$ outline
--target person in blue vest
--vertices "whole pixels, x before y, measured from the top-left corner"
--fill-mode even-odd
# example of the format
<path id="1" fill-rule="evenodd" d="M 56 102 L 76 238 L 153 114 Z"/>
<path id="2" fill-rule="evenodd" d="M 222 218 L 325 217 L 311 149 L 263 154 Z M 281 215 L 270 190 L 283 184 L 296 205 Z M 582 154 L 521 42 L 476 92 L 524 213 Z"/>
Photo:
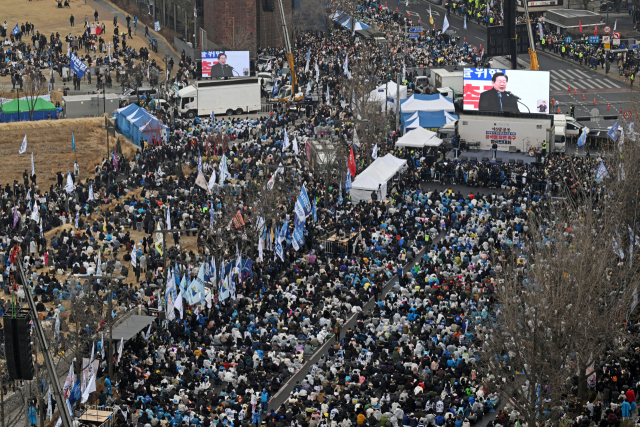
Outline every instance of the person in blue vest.
<path id="1" fill-rule="evenodd" d="M 261 407 L 263 411 L 267 411 L 268 407 L 269 394 L 264 387 L 261 394 Z"/>

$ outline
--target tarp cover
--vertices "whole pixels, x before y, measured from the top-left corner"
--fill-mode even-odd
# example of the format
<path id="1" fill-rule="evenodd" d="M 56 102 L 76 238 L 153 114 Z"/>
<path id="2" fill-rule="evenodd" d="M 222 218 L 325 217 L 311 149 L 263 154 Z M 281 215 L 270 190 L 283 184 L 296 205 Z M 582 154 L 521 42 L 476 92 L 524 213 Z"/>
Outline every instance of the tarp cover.
<path id="1" fill-rule="evenodd" d="M 1 105 L 0 122 L 28 121 L 31 120 L 29 110 L 30 106 L 33 106 L 33 120 L 57 119 L 56 108 L 54 104 L 42 98 L 38 98 L 34 100 L 32 99 L 15 99 Z"/>
<path id="2" fill-rule="evenodd" d="M 414 147 L 418 148 L 430 146 L 438 146 L 442 144 L 443 140 L 437 137 L 436 132 L 430 131 L 421 127 L 417 127 L 417 128 L 407 133 L 396 142 L 396 147 Z"/>
<path id="3" fill-rule="evenodd" d="M 447 123 L 457 120 L 457 116 L 446 111 L 416 111 L 411 113 L 403 113 L 401 116 L 402 125 L 405 131 L 419 127 L 422 127 L 431 130 L 436 130 Z"/>
<path id="4" fill-rule="evenodd" d="M 164 132 L 168 129 L 162 122 L 146 110 L 134 104 L 132 104 L 116 110 L 115 117 L 117 130 L 132 141 L 135 145 L 140 145 L 140 140 L 143 139 L 149 141 L 153 135 L 159 140 Z"/>
<path id="5" fill-rule="evenodd" d="M 387 182 L 400 171 L 406 169 L 406 165 L 407 161 L 402 159 L 397 158 L 391 154 L 388 154 L 383 157 L 378 158 L 368 167 L 356 177 L 352 184 L 352 188 L 350 192 L 351 198 L 353 203 L 357 203 L 363 200 L 371 200 L 371 192 L 380 189 L 379 200 L 385 199 L 387 191 Z"/>
<path id="6" fill-rule="evenodd" d="M 157 318 L 153 316 L 132 315 L 115 328 L 113 330 L 112 335 L 114 341 L 120 341 L 123 337 L 125 342 L 134 337 Z"/>
<path id="7" fill-rule="evenodd" d="M 403 114 L 408 113 L 412 113 L 418 111 L 446 111 L 451 113 L 455 112 L 453 101 L 451 99 L 440 94 L 428 95 L 415 95 L 415 94 L 408 98 L 400 101 L 401 107 L 401 111 Z"/>

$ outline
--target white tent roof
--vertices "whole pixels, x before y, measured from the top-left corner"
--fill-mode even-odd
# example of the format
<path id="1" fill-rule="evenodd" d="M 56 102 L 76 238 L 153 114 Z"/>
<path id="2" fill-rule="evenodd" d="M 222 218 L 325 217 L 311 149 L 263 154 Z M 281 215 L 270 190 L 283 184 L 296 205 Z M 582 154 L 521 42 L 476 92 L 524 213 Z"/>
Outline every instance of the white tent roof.
<path id="1" fill-rule="evenodd" d="M 445 110 L 445 115 L 446 123 L 449 123 L 457 120 L 456 118 L 447 112 Z"/>
<path id="2" fill-rule="evenodd" d="M 384 111 L 386 99 L 387 97 L 394 100 L 393 102 L 389 102 L 389 108 L 395 111 L 395 105 L 397 97 L 397 92 L 398 84 L 392 81 L 381 85 L 377 87 L 377 88 L 370 92 L 370 101 L 376 101 L 381 103 L 383 111 Z M 400 100 L 407 99 L 407 86 L 400 85 Z"/>
<path id="3" fill-rule="evenodd" d="M 401 109 L 402 113 L 412 113 L 418 111 L 443 111 L 454 113 L 455 111 L 453 102 L 440 94 L 439 99 L 431 100 L 422 100 L 416 99 L 413 94 L 408 100 L 401 104 Z"/>
<path id="4" fill-rule="evenodd" d="M 359 181 L 365 177 L 369 176 L 374 178 L 379 183 L 386 182 L 390 179 L 400 170 L 406 166 L 407 161 L 397 158 L 391 154 L 388 154 L 383 157 L 377 159 L 359 175 L 355 179 L 352 184 L 354 188 L 359 187 Z"/>
<path id="5" fill-rule="evenodd" d="M 418 127 L 413 130 L 407 133 L 396 142 L 396 147 L 417 147 L 438 146 L 442 144 L 443 140 L 437 137 L 436 133 L 428 130 L 421 127 Z"/>
<path id="6" fill-rule="evenodd" d="M 358 176 L 356 180 L 351 184 L 355 186 L 356 181 L 358 183 L 357 187 L 358 189 L 367 190 L 373 191 L 378 189 L 379 185 L 383 183 L 370 175 L 366 175 L 364 176 Z"/>

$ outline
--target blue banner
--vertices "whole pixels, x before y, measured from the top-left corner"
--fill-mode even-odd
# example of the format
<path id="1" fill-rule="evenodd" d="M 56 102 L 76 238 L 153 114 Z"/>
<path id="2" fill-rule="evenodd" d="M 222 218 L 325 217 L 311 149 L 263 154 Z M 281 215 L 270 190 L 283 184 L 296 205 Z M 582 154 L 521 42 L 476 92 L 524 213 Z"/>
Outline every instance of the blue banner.
<path id="1" fill-rule="evenodd" d="M 72 53 L 70 59 L 70 64 L 71 68 L 78 77 L 82 78 L 86 71 L 88 67 L 87 65 L 82 62 L 78 56 L 74 53 Z"/>

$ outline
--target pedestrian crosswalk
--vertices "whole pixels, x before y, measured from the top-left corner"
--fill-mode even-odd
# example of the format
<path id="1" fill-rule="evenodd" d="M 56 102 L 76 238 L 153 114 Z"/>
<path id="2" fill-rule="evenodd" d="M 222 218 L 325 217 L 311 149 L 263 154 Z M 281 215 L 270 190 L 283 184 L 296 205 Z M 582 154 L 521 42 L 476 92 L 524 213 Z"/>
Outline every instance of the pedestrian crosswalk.
<path id="1" fill-rule="evenodd" d="M 613 80 L 601 75 L 576 69 L 560 69 L 551 71 L 550 80 L 550 90 L 557 91 L 562 90 L 566 91 L 570 85 L 573 92 L 574 89 L 583 90 L 606 89 L 615 89 L 622 88 L 622 83 Z"/>

